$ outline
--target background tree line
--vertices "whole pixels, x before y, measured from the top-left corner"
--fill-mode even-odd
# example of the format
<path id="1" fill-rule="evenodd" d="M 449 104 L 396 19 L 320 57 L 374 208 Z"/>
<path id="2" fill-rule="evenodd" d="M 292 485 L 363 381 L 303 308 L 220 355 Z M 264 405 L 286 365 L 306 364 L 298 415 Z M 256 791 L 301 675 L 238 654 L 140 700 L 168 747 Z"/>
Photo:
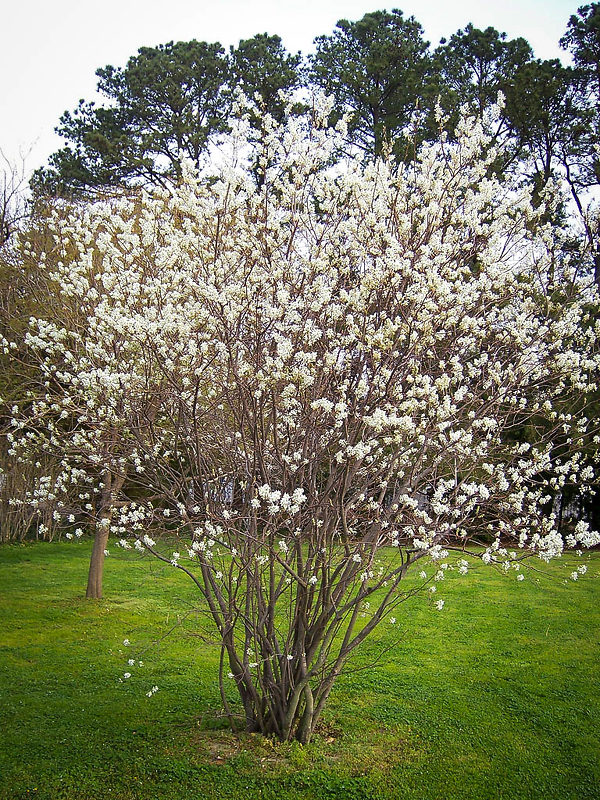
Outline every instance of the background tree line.
<path id="1" fill-rule="evenodd" d="M 590 3 L 571 16 L 560 44 L 572 58 L 573 66 L 564 66 L 558 59 L 538 60 L 524 37 L 509 39 L 491 26 L 482 31 L 469 24 L 432 49 L 419 22 L 396 9 L 369 13 L 357 21 L 340 20 L 332 33 L 316 37 L 314 54 L 288 53 L 278 35 L 258 34 L 226 52 L 222 44 L 193 41 L 143 47 L 122 67 L 107 66 L 97 70 L 98 90 L 104 102 L 81 100 L 73 111 L 65 111 L 56 130 L 67 142 L 33 178 L 36 193 L 72 196 L 108 187 L 124 187 L 140 184 L 162 184 L 180 177 L 182 155 L 197 164 L 229 124 L 237 90 L 258 103 L 260 109 L 280 121 L 287 111 L 279 90 L 306 97 L 311 90 L 320 89 L 336 98 L 335 115 L 349 114 L 349 143 L 362 149 L 368 159 L 394 143 L 399 158 L 410 158 L 415 143 L 437 135 L 436 106 L 455 118 L 461 105 L 482 115 L 501 91 L 507 99 L 496 135 L 511 142 L 510 156 L 524 166 L 538 189 L 558 170 L 567 179 L 575 201 L 583 206 L 581 193 L 600 182 L 600 3 Z"/>

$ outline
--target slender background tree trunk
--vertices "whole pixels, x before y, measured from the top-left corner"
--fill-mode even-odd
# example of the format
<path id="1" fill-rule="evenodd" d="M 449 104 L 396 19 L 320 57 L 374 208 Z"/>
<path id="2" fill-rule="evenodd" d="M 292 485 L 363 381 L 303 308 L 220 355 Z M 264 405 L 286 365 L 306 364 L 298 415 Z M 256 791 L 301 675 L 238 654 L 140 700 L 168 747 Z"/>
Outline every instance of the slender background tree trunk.
<path id="1" fill-rule="evenodd" d="M 106 549 L 109 537 L 113 495 L 122 488 L 125 478 L 124 476 L 115 476 L 108 470 L 105 475 L 93 547 L 90 562 L 86 598 L 91 599 L 101 599 L 103 592 L 103 569 Z"/>

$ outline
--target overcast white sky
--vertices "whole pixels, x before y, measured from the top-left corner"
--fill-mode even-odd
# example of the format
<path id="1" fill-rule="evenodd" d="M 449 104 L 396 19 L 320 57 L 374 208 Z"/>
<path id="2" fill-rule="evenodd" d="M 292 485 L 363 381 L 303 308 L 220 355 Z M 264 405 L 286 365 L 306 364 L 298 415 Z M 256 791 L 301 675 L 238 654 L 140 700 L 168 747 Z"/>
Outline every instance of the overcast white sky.
<path id="1" fill-rule="evenodd" d="M 26 161 L 29 170 L 41 165 L 62 141 L 52 132 L 64 110 L 74 108 L 80 98 L 93 99 L 96 84 L 95 69 L 106 65 L 123 66 L 139 47 L 190 39 L 220 42 L 227 47 L 257 33 L 279 34 L 288 50 L 310 52 L 314 36 L 331 33 L 338 19 L 359 20 L 366 12 L 399 6 L 407 16 L 413 15 L 423 25 L 426 38 L 434 45 L 469 22 L 482 29 L 491 25 L 511 37 L 525 36 L 538 58 L 564 57 L 557 44 L 570 16 L 584 1 L 552 0 L 411 0 L 269 0 L 75 0 L 9 0 L 0 13 L 0 148 L 12 162 L 29 151 Z"/>

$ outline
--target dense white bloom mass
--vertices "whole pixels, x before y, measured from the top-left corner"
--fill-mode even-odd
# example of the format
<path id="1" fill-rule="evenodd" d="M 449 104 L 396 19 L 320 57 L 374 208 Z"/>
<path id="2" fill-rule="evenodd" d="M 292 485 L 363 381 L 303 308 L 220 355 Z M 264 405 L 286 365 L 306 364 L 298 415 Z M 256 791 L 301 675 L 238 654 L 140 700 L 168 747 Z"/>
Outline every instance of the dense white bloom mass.
<path id="1" fill-rule="evenodd" d="M 14 413 L 11 449 L 16 458 L 36 458 L 39 451 L 60 454 L 60 472 L 41 480 L 31 503 L 59 503 L 65 493 L 81 492 L 80 514 L 92 514 L 106 475 L 121 475 L 120 494 L 110 524 L 117 538 L 137 537 L 136 547 L 158 552 L 146 529 L 161 522 L 188 541 L 166 561 L 191 573 L 208 601 L 249 719 L 285 738 L 307 708 L 318 714 L 335 678 L 351 651 L 405 595 L 402 580 L 412 563 L 433 559 L 435 581 L 445 577 L 449 548 L 464 551 L 456 573 L 468 575 L 468 553 L 491 567 L 513 562 L 530 552 L 547 559 L 560 554 L 564 544 L 547 500 L 566 484 L 591 485 L 594 472 L 580 454 L 593 426 L 582 411 L 599 375 L 597 297 L 593 286 L 576 277 L 560 237 L 518 182 L 497 178 L 490 166 L 496 157 L 480 120 L 463 120 L 452 139 L 424 146 L 413 163 L 345 161 L 332 166 L 344 133 L 326 128 L 327 104 L 310 117 L 294 117 L 283 130 L 267 119 L 264 139 L 252 149 L 246 142 L 243 122 L 230 138 L 230 153 L 204 177 L 187 168 L 177 188 L 88 206 L 54 222 L 56 249 L 46 260 L 65 310 L 64 319 L 31 319 L 25 343 L 39 363 L 45 390 Z M 599 536 L 582 523 L 573 530 L 571 544 L 594 545 Z M 275 605 L 289 609 L 289 630 L 274 623 Z M 265 693 L 273 699 L 271 717 L 258 700 Z M 378 600 L 366 613 L 364 603 L 378 590 Z M 422 589 L 436 591 L 421 571 Z"/>

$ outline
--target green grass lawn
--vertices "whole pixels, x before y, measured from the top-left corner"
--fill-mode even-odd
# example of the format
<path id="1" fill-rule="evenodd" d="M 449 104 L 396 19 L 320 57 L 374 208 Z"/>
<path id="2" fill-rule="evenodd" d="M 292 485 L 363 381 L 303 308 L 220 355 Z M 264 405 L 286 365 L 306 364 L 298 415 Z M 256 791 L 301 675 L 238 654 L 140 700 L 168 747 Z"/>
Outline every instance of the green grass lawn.
<path id="1" fill-rule="evenodd" d="M 517 798 L 556 800 L 600 798 L 600 553 L 585 558 L 589 571 L 581 580 L 565 582 L 571 556 L 520 583 L 483 568 L 463 580 L 451 575 L 439 590 L 447 605 L 440 613 L 419 597 L 399 609 L 397 626 L 384 629 L 356 655 L 353 671 L 342 677 L 332 695 L 319 734 L 308 747 L 270 742 L 255 735 L 232 735 L 221 716 L 216 674 L 218 651 L 207 620 L 195 611 L 198 598 L 187 576 L 134 553 L 117 552 L 106 561 L 105 601 L 84 601 L 89 542 L 0 546 L 0 798 L 14 800 L 37 797 L 52 800 L 192 800 L 204 798 L 345 799 L 389 798 L 510 800 Z M 389 654 L 371 668 L 383 645 L 398 640 Z M 155 684 L 160 690 L 149 699 L 145 693 Z"/>

